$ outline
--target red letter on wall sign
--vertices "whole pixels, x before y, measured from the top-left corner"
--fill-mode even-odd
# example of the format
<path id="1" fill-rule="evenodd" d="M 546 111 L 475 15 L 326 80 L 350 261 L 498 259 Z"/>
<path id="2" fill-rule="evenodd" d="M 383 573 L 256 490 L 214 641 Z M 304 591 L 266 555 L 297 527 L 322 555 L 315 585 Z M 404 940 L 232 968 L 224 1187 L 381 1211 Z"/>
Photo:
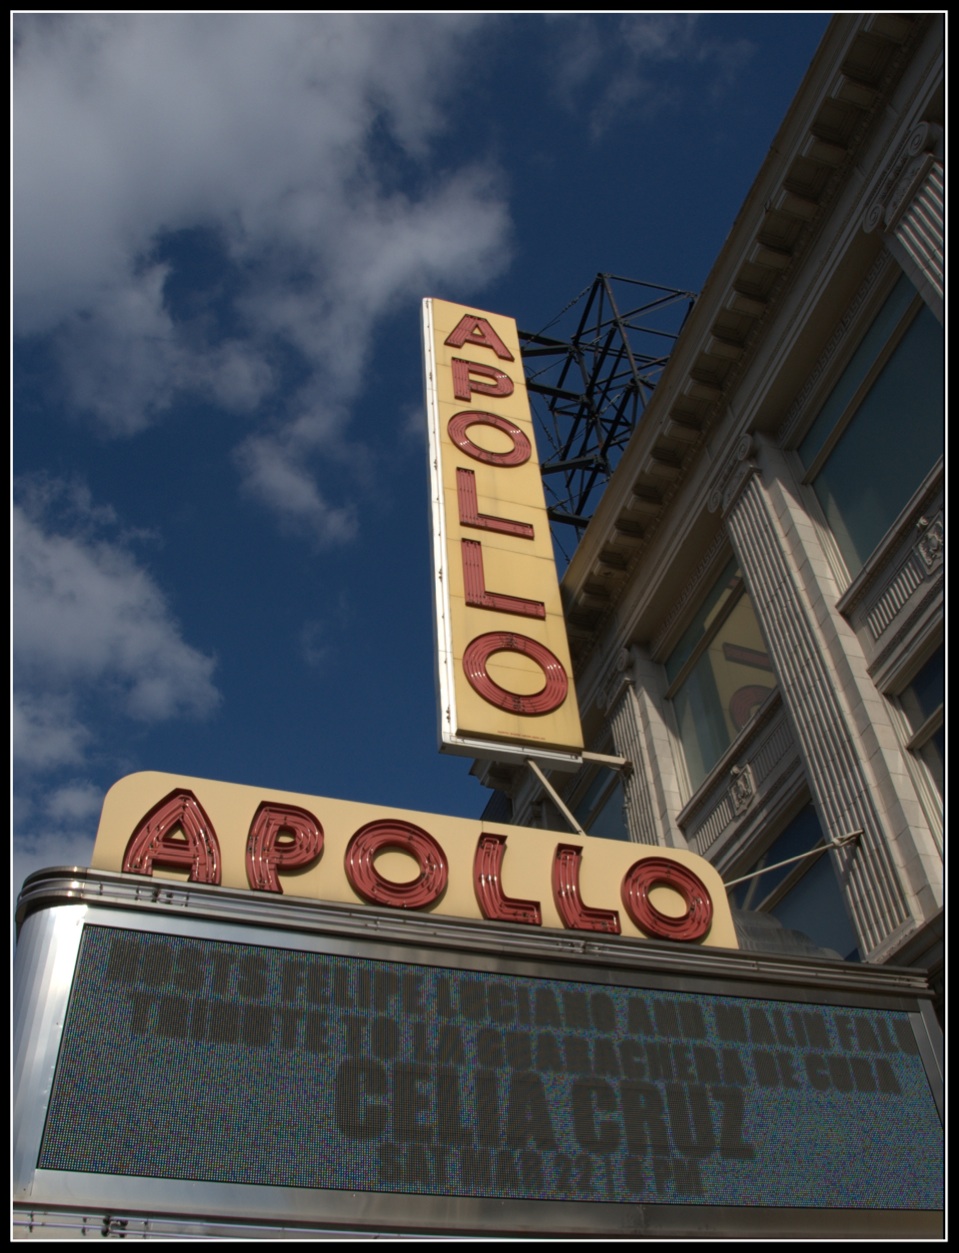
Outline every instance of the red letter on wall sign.
<path id="1" fill-rule="evenodd" d="M 529 599 L 491 592 L 486 589 L 481 544 L 476 540 L 461 539 L 461 547 L 466 605 L 539 619 L 546 618 L 545 603 Z"/>
<path id="2" fill-rule="evenodd" d="M 126 847 L 122 866 L 123 872 L 152 876 L 154 866 L 177 869 L 188 868 L 190 882 L 220 884 L 220 852 L 216 835 L 208 816 L 190 789 L 176 789 L 150 810 L 135 828 Z"/>
<path id="3" fill-rule="evenodd" d="M 625 873 L 621 890 L 622 900 L 628 914 L 637 926 L 651 936 L 664 939 L 690 941 L 703 939 L 710 929 L 713 911 L 712 901 L 705 885 L 691 869 L 667 858 L 649 857 L 638 861 Z M 651 890 L 656 885 L 668 886 L 681 894 L 686 904 L 686 912 L 679 917 L 665 914 L 654 906 L 648 897 Z"/>
<path id="4" fill-rule="evenodd" d="M 494 367 L 453 357 L 451 364 L 454 389 L 454 395 L 457 399 L 469 402 L 474 393 L 496 397 L 508 397 L 514 392 L 514 384 L 506 373 Z M 469 376 L 476 375 L 480 381 Z"/>
<path id="5" fill-rule="evenodd" d="M 348 880 L 357 893 L 370 903 L 397 908 L 421 909 L 438 899 L 447 886 L 448 870 L 444 852 L 436 840 L 425 831 L 399 819 L 375 821 L 359 829 L 350 840 L 345 853 L 344 866 Z M 416 879 L 405 883 L 396 883 L 385 878 L 374 866 L 375 855 L 387 850 L 400 851 L 411 854 L 419 864 L 420 874 Z"/>
<path id="6" fill-rule="evenodd" d="M 323 846 L 323 833 L 320 824 L 309 811 L 293 806 L 271 804 L 264 802 L 258 807 L 249 831 L 246 854 L 247 879 L 252 889 L 283 894 L 277 873 L 278 869 L 289 870 L 305 867 L 319 859 Z"/>
<path id="7" fill-rule="evenodd" d="M 458 412 L 449 422 L 447 428 L 450 439 L 456 447 L 474 459 L 487 464 L 508 467 L 520 466 L 528 462 L 532 451 L 529 439 L 517 425 L 505 417 L 478 410 Z M 499 430 L 511 438 L 514 446 L 507 452 L 493 452 L 481 447 L 472 441 L 466 432 L 475 425 L 486 425 Z"/>
<path id="8" fill-rule="evenodd" d="M 562 664 L 546 646 L 526 636 L 505 631 L 486 633 L 475 638 L 465 649 L 463 659 L 464 673 L 471 687 L 484 699 L 496 706 L 509 712 L 529 716 L 550 713 L 562 706 L 568 692 L 568 678 Z M 545 683 L 541 692 L 527 695 L 510 692 L 495 681 L 486 670 L 488 659 L 497 652 L 515 652 L 530 658 L 540 666 L 544 673 Z"/>
<path id="9" fill-rule="evenodd" d="M 505 851 L 506 837 L 482 832 L 479 838 L 474 859 L 473 874 L 474 889 L 479 907 L 484 918 L 540 926 L 542 921 L 541 909 L 538 902 L 508 897 L 504 894 L 501 881 L 501 869 Z"/>
<path id="10" fill-rule="evenodd" d="M 618 911 L 590 908 L 582 903 L 579 892 L 579 874 L 582 857 L 581 847 L 561 844 L 555 850 L 552 874 L 553 895 L 556 906 L 565 927 L 572 929 L 620 934 L 621 928 Z"/>
<path id="11" fill-rule="evenodd" d="M 464 315 L 445 341 L 446 345 L 461 349 L 466 342 L 472 346 L 490 348 L 501 360 L 514 361 L 513 357 L 487 319 L 474 315 Z"/>
<path id="12" fill-rule="evenodd" d="M 466 468 L 456 467 L 459 520 L 463 526 L 497 532 L 520 538 L 534 539 L 534 529 L 531 524 L 492 515 L 480 514 L 478 508 L 478 499 L 474 472 Z"/>

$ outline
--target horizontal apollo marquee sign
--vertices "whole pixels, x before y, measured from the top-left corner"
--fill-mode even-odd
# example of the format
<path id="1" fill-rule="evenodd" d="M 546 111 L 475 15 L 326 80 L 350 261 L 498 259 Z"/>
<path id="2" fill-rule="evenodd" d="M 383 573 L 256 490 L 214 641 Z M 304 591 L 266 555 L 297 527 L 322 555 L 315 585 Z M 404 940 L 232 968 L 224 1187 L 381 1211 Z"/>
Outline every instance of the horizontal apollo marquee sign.
<path id="1" fill-rule="evenodd" d="M 92 868 L 338 903 L 430 912 L 446 916 L 729 948 L 738 946 L 727 898 L 719 875 L 708 862 L 693 853 L 423 813 L 150 772 L 126 776 L 111 789 L 105 801 L 92 860 Z"/>
<path id="2" fill-rule="evenodd" d="M 345 953 L 324 950 L 325 937 L 212 925 L 198 912 L 148 920 L 149 932 L 115 925 L 107 908 L 95 905 L 82 931 L 68 1005 L 51 1020 L 63 1025 L 54 1075 L 35 1073 L 30 1100 L 50 1100 L 30 1157 L 37 1169 L 18 1195 L 33 1203 L 79 1197 L 87 1207 L 122 1202 L 141 1214 L 168 1210 L 273 1221 L 329 1221 L 383 1230 L 573 1231 L 614 1235 L 689 1232 L 932 1234 L 942 1225 L 944 1140 L 941 1117 L 923 1058 L 931 1039 L 912 1004 L 891 993 L 856 1006 L 838 1001 L 822 975 L 778 995 L 741 980 L 694 979 L 694 959 L 651 988 L 645 971 L 495 958 L 495 969 L 425 949 Z M 709 1209 L 709 1214 L 665 1220 L 663 1209 Z M 902 1227 L 903 1212 L 923 1212 L 930 1221 Z M 824 1210 L 845 1215 L 823 1227 Z"/>
<path id="3" fill-rule="evenodd" d="M 556 765 L 575 765 L 584 746 L 543 488 L 515 320 L 440 300 L 424 300 L 424 337 L 432 502 L 436 629 L 442 749 L 473 756 L 532 756 Z"/>

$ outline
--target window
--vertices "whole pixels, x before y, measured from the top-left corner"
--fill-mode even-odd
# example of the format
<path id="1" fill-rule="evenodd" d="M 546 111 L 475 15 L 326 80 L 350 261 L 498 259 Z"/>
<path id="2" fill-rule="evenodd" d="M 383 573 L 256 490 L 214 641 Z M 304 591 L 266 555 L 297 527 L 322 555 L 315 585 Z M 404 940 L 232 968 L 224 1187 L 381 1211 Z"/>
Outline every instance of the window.
<path id="1" fill-rule="evenodd" d="M 858 942 L 848 914 L 843 894 L 828 853 L 824 848 L 819 857 L 809 857 L 785 866 L 779 864 L 824 844 L 824 837 L 814 807 L 809 803 L 788 825 L 747 873 L 751 873 L 766 867 L 778 867 L 734 887 L 730 892 L 731 903 L 738 908 L 771 913 L 784 927 L 803 933 L 819 947 L 831 950 L 846 960 L 859 960 Z"/>
<path id="2" fill-rule="evenodd" d="M 944 720 L 944 650 L 941 646 L 919 671 L 899 696 L 899 701 L 911 733 L 906 744 L 907 749 L 925 764 L 941 799 L 944 794 L 945 727 Z"/>
<path id="3" fill-rule="evenodd" d="M 625 812 L 625 797 L 621 777 L 618 772 L 600 767 L 581 797 L 572 808 L 572 812 L 588 835 L 608 839 L 626 840 L 630 839 Z"/>
<path id="4" fill-rule="evenodd" d="M 851 576 L 856 575 L 944 451 L 944 364 L 942 327 L 904 276 L 893 290 L 834 387 L 797 451 Z"/>
<path id="5" fill-rule="evenodd" d="M 680 641 L 666 661 L 667 696 L 673 703 L 691 786 L 695 790 L 776 686 L 771 663 L 739 568 L 734 558 L 723 572 Z"/>

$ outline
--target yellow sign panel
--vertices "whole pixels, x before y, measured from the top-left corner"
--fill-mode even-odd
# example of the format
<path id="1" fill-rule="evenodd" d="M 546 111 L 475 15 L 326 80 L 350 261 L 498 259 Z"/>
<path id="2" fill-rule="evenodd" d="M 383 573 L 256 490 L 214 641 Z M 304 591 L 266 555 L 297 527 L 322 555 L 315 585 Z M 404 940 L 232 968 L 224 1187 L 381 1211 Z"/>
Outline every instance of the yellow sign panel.
<path id="1" fill-rule="evenodd" d="M 477 756 L 529 755 L 557 764 L 579 757 L 583 742 L 543 488 L 515 320 L 440 300 L 424 301 L 424 332 L 433 506 L 434 563 L 442 748 Z"/>
<path id="2" fill-rule="evenodd" d="M 371 805 L 151 772 L 124 777 L 107 794 L 94 849 L 92 868 L 343 904 L 413 910 L 466 919 L 667 940 L 711 947 L 738 947 L 723 883 L 712 866 L 694 853 Z"/>

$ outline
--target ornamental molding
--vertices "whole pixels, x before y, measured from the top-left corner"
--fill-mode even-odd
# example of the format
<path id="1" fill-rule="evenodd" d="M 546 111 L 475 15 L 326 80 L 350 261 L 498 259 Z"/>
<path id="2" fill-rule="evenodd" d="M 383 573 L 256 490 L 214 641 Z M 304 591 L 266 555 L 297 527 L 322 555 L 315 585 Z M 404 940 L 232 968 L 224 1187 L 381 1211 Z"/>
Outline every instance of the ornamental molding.
<path id="1" fill-rule="evenodd" d="M 729 798 L 733 813 L 737 817 L 743 813 L 749 808 L 756 796 L 756 785 L 748 762 L 738 766 L 733 766 L 730 772 L 730 781 L 728 789 Z"/>
<path id="2" fill-rule="evenodd" d="M 718 763 L 710 777 L 678 816 L 678 822 L 691 850 L 708 857 L 715 863 L 719 846 L 727 847 L 745 837 L 746 832 L 755 830 L 757 822 L 762 828 L 770 820 L 784 789 L 792 785 L 801 773 L 801 761 L 779 693 L 768 702 L 745 733 L 746 742 L 738 744 L 739 754 L 731 763 L 728 758 Z"/>
<path id="3" fill-rule="evenodd" d="M 922 122 L 915 126 L 899 149 L 884 176 L 877 192 L 863 218 L 862 227 L 867 234 L 879 227 L 888 230 L 893 228 L 937 159 L 934 154 L 942 135 L 942 129 L 934 123 Z"/>
<path id="4" fill-rule="evenodd" d="M 917 581 L 922 581 L 942 564 L 944 553 L 944 520 L 943 516 L 944 466 L 941 458 L 926 478 L 899 519 L 899 525 L 891 530 L 837 602 L 837 609 L 846 617 L 871 613 L 885 591 L 903 561 L 914 568 Z"/>
<path id="5" fill-rule="evenodd" d="M 634 684 L 633 659 L 628 649 L 623 648 L 618 653 L 602 688 L 601 700 L 597 702 L 607 715 L 611 714 L 627 692 Z"/>
<path id="6" fill-rule="evenodd" d="M 874 641 L 878 641 L 880 637 L 894 621 L 919 588 L 944 562 L 944 519 L 942 511 L 931 520 L 921 516 L 916 525 L 922 534 L 904 562 L 900 564 L 880 595 L 871 606 L 865 619 Z"/>
<path id="7" fill-rule="evenodd" d="M 924 533 L 916 546 L 915 551 L 925 566 L 928 573 L 944 563 L 944 520 L 942 510 L 931 521 L 924 517 L 919 519 L 916 527 Z"/>
<path id="8" fill-rule="evenodd" d="M 727 513 L 733 502 L 747 480 L 758 467 L 752 459 L 753 447 L 751 436 L 745 435 L 740 438 L 731 458 L 726 462 L 721 471 L 716 485 L 709 494 L 707 506 L 711 513 Z"/>
<path id="9" fill-rule="evenodd" d="M 925 637 L 928 628 L 937 631 L 941 628 L 943 609 L 943 590 L 941 581 L 937 580 L 935 584 L 929 585 L 911 601 L 909 613 L 893 632 L 884 634 L 882 645 L 869 667 L 869 672 L 880 691 L 888 691 L 892 675 L 898 675 L 901 669 L 904 645 L 911 646 L 918 637 Z"/>

